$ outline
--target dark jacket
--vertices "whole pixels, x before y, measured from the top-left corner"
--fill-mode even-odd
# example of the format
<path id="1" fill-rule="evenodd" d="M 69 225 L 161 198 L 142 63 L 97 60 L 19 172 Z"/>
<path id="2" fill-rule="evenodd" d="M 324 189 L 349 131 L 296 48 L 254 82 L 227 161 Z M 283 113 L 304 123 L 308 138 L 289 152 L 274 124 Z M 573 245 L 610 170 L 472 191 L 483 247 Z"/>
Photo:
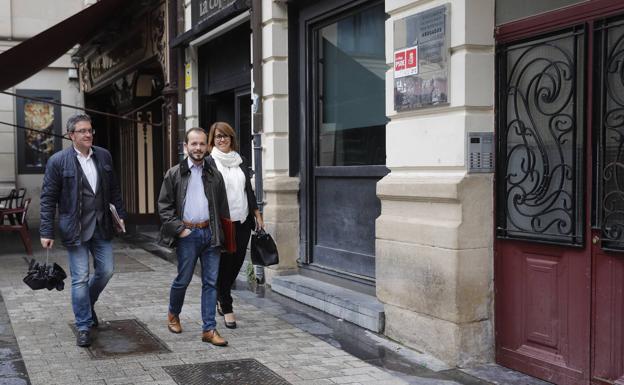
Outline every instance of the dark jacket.
<path id="1" fill-rule="evenodd" d="M 251 224 L 253 231 L 255 228 L 255 216 L 254 212 L 258 209 L 256 197 L 251 185 L 251 180 L 252 172 L 245 158 L 241 156 L 243 161 L 240 167 L 243 172 L 245 176 L 245 188 L 248 205 L 249 212 L 246 221 Z"/>
<path id="2" fill-rule="evenodd" d="M 160 234 L 160 243 L 169 247 L 175 247 L 179 235 L 185 228 L 182 218 L 186 194 L 191 172 L 188 166 L 188 158 L 185 158 L 181 163 L 169 169 L 165 174 L 158 200 L 158 210 L 162 224 Z M 207 156 L 204 161 L 202 177 L 205 194 L 209 203 L 210 227 L 212 233 L 211 246 L 216 247 L 224 244 L 224 236 L 219 218 L 230 218 L 224 181 L 214 162 L 211 157 Z"/>
<path id="3" fill-rule="evenodd" d="M 82 205 L 82 182 L 83 174 L 76 156 L 76 150 L 72 146 L 52 155 L 47 163 L 42 187 L 40 215 L 40 237 L 54 239 L 54 221 L 57 208 L 59 213 L 59 227 L 63 246 L 76 246 L 80 244 Z M 97 170 L 100 186 L 105 208 L 108 208 L 110 203 L 114 204 L 120 216 L 125 219 L 126 215 L 122 200 L 119 185 L 114 174 L 111 154 L 104 148 L 92 146 L 94 162 Z M 104 239 L 111 239 L 114 233 L 110 210 L 105 210 L 101 227 Z"/>

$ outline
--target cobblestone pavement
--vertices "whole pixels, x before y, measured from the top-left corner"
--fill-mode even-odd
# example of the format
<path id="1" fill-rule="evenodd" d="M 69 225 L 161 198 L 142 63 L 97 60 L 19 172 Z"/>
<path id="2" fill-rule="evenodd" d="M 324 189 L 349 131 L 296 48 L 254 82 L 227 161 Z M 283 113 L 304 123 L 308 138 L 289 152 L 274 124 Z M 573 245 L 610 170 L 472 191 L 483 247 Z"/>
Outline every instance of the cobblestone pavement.
<path id="1" fill-rule="evenodd" d="M 2 298 L 0 295 L 0 384 L 7 385 L 26 385 L 30 384 L 28 377 L 13 330 L 11 326 L 9 318 Z"/>
<path id="2" fill-rule="evenodd" d="M 220 348 L 201 342 L 200 281 L 196 276 L 188 289 L 181 317 L 184 332 L 178 335 L 168 332 L 166 324 L 166 315 L 170 285 L 175 275 L 175 266 L 141 249 L 120 241 L 115 241 L 114 250 L 117 263 L 116 273 L 96 304 L 97 313 L 101 323 L 115 320 L 136 319 L 169 348 L 171 353 L 146 354 L 94 359 L 85 349 L 77 347 L 71 325 L 73 318 L 70 301 L 69 278 L 65 291 L 32 291 L 21 282 L 26 266 L 19 249 L 0 248 L 0 288 L 30 381 L 34 385 L 98 384 L 102 385 L 125 384 L 177 384 L 162 367 L 177 365 L 254 358 L 293 385 L 359 384 L 363 385 L 426 384 L 468 384 L 513 383 L 480 380 L 464 372 L 455 371 L 442 367 L 426 368 L 417 363 L 413 368 L 414 375 L 405 375 L 406 371 L 387 370 L 373 364 L 379 357 L 368 360 L 350 354 L 326 331 L 327 327 L 311 318 L 302 317 L 306 310 L 292 308 L 246 290 L 235 290 L 238 329 L 225 329 L 222 317 L 217 317 L 218 330 L 231 343 L 228 347 Z M 66 250 L 56 246 L 50 254 L 50 259 L 66 268 Z M 45 259 L 45 254 L 36 247 L 36 259 Z M 0 372 L 0 384 L 14 384 L 5 381 Z"/>
<path id="3" fill-rule="evenodd" d="M 239 302 L 237 309 L 239 328 L 232 330 L 224 328 L 222 317 L 218 318 L 220 332 L 230 343 L 230 347 L 218 348 L 201 341 L 200 299 L 200 282 L 195 278 L 189 287 L 181 319 L 185 331 L 178 336 L 167 331 L 165 319 L 170 284 L 176 274 L 173 265 L 140 249 L 134 249 L 123 243 L 115 243 L 115 255 L 123 254 L 132 258 L 153 271 L 116 273 L 95 307 L 101 322 L 120 319 L 137 319 L 169 347 L 172 353 L 143 355 L 97 360 L 92 359 L 86 350 L 76 346 L 73 332 L 69 326 L 73 320 L 70 304 L 70 291 L 32 291 L 20 281 L 26 263 L 17 255 L 2 256 L 3 267 L 0 276 L 0 288 L 32 384 L 50 385 L 89 384 L 176 384 L 161 367 L 221 360 L 254 358 L 293 384 L 405 384 L 403 381 L 334 347 L 291 325 L 251 305 Z M 66 266 L 65 250 L 56 247 L 50 255 L 50 260 Z"/>

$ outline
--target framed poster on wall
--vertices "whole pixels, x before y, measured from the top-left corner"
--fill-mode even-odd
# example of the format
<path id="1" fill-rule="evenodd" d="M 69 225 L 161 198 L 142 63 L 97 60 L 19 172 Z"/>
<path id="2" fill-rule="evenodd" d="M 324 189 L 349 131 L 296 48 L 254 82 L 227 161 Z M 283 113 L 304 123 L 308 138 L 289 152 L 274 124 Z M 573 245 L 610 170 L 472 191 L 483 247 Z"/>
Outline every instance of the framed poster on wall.
<path id="1" fill-rule="evenodd" d="M 16 100 L 16 124 L 24 128 L 16 128 L 18 159 L 18 174 L 44 174 L 46 164 L 51 155 L 62 148 L 62 139 L 58 136 L 53 136 L 48 134 L 61 135 L 62 122 L 60 105 L 49 104 L 45 101 L 60 102 L 61 92 L 57 90 L 19 90 L 15 91 L 20 96 Z"/>
<path id="2" fill-rule="evenodd" d="M 443 105 L 447 105 L 449 101 L 449 38 L 448 23 L 450 6 L 447 4 L 394 21 L 394 107 L 398 112 Z"/>

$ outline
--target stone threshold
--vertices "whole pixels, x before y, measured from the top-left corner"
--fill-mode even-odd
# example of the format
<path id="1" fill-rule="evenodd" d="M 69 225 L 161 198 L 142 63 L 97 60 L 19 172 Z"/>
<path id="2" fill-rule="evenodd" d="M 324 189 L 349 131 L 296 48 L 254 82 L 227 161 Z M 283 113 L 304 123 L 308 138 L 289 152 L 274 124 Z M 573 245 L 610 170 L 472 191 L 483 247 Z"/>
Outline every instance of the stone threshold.
<path id="1" fill-rule="evenodd" d="M 376 297 L 299 275 L 278 276 L 272 278 L 270 285 L 272 291 L 322 311 L 376 333 L 383 333 L 385 324 L 384 310 L 383 305 Z"/>

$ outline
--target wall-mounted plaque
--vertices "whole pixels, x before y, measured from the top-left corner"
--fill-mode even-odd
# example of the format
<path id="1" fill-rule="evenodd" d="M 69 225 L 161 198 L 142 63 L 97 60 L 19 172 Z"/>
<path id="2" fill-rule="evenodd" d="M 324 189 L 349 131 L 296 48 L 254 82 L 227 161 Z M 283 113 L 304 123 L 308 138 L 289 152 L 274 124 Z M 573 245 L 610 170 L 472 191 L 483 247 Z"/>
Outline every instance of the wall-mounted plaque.
<path id="1" fill-rule="evenodd" d="M 420 108 L 449 104 L 449 40 L 448 21 L 450 6 L 447 4 L 398 20 L 394 22 L 394 106 L 396 111 L 406 111 Z"/>

